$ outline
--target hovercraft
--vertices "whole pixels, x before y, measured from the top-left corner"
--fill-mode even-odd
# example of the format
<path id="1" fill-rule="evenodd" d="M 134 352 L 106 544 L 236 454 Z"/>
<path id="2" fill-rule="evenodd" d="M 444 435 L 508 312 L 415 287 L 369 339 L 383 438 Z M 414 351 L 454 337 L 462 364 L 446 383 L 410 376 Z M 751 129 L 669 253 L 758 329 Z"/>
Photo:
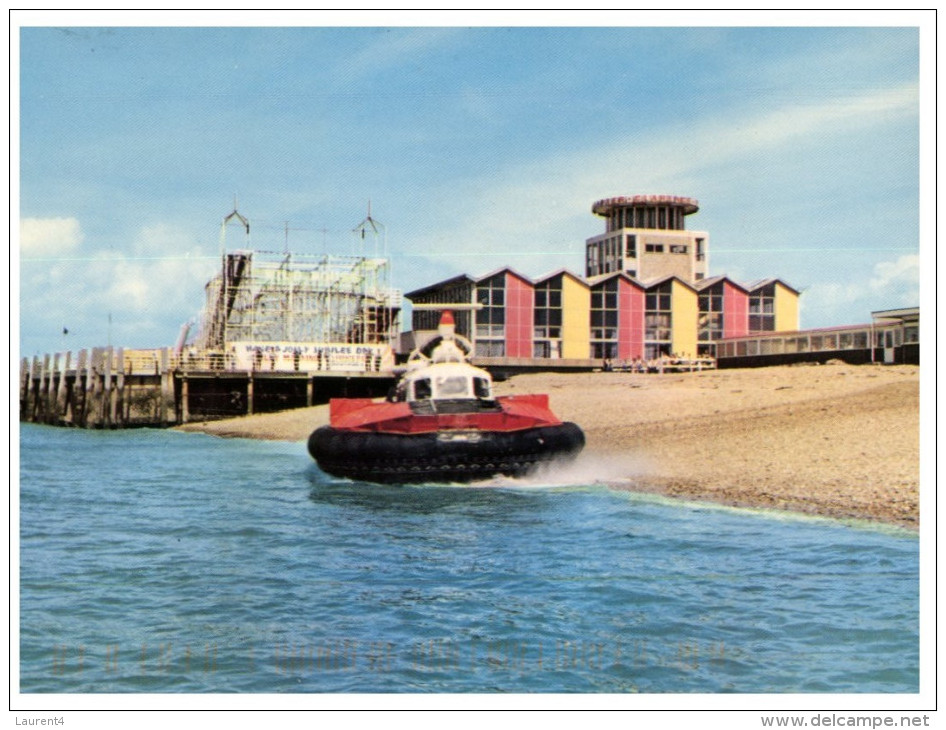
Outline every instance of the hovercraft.
<path id="1" fill-rule="evenodd" d="M 498 476 L 522 477 L 533 472 L 542 465 L 575 458 L 585 445 L 584 433 L 576 424 L 559 420 L 550 410 L 547 395 L 517 395 L 493 397 L 491 374 L 468 363 L 472 348 L 467 339 L 456 334 L 452 313 L 443 312 L 437 338 L 411 354 L 404 374 L 387 399 L 331 399 L 330 404 L 330 425 L 318 428 L 308 438 L 308 450 L 322 471 L 335 476 L 380 483 L 471 482 Z"/>

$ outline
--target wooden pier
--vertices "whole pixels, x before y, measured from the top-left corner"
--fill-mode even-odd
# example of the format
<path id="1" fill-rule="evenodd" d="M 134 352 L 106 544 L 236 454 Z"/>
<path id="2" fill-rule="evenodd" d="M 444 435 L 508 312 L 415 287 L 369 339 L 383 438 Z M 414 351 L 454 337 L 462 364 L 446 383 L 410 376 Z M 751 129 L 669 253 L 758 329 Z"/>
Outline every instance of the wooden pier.
<path id="1" fill-rule="evenodd" d="M 80 350 L 77 355 L 67 352 L 21 360 L 20 379 L 20 421 L 86 428 L 168 427 L 185 423 L 288 409 L 324 403 L 332 396 L 382 396 L 396 382 L 393 373 L 378 369 L 359 371 L 326 369 L 317 371 L 236 369 L 221 357 L 183 358 L 168 348 L 141 350 L 107 347 Z"/>

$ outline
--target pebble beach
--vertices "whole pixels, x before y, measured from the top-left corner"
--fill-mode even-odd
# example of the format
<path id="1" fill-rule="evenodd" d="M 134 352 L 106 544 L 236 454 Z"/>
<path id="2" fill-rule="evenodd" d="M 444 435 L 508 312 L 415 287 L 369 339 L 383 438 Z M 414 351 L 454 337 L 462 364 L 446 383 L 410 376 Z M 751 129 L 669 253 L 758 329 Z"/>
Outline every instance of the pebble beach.
<path id="1" fill-rule="evenodd" d="M 919 368 L 914 366 L 848 365 L 839 363 L 669 374 L 606 372 L 570 374 L 548 373 L 519 375 L 495 384 L 496 395 L 546 392 L 558 417 L 578 423 L 585 431 L 588 445 L 573 469 L 587 481 L 603 482 L 613 487 L 736 506 L 777 509 L 836 518 L 877 521 L 914 529 L 919 528 L 920 425 Z M 232 437 L 303 442 L 314 428 L 328 422 L 328 406 L 322 406 L 181 426 L 180 430 Z"/>

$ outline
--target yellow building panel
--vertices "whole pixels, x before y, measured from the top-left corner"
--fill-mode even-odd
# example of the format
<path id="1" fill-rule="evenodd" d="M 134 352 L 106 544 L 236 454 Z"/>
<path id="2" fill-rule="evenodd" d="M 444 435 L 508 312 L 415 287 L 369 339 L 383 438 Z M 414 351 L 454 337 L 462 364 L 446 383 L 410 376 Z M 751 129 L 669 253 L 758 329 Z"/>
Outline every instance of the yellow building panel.
<path id="1" fill-rule="evenodd" d="M 674 354 L 695 357 L 697 353 L 698 307 L 698 293 L 678 280 L 674 280 L 672 292 L 672 319 L 671 350 Z"/>
<path id="2" fill-rule="evenodd" d="M 562 358 L 589 358 L 590 348 L 590 289 L 582 283 L 569 276 L 562 276 L 563 317 L 562 322 Z"/>
<path id="3" fill-rule="evenodd" d="M 775 283 L 775 331 L 795 331 L 799 329 L 799 295 L 779 282 Z"/>

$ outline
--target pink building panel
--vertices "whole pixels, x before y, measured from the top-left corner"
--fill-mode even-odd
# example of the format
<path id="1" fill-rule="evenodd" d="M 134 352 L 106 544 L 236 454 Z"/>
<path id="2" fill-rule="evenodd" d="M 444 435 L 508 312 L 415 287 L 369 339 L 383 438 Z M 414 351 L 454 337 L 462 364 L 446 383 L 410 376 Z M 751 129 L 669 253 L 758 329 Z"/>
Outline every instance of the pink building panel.
<path id="1" fill-rule="evenodd" d="M 723 281 L 723 307 L 724 311 L 723 332 L 723 337 L 731 337 L 744 336 L 748 334 L 748 293 L 727 281 Z"/>
<path id="2" fill-rule="evenodd" d="M 619 282 L 619 307 L 618 358 L 630 360 L 644 357 L 644 320 L 645 298 L 644 290 L 635 284 L 622 278 Z"/>
<path id="3" fill-rule="evenodd" d="M 507 270 L 505 282 L 505 310 L 506 356 L 511 357 L 532 357 L 533 351 L 534 291 L 532 284 Z"/>

